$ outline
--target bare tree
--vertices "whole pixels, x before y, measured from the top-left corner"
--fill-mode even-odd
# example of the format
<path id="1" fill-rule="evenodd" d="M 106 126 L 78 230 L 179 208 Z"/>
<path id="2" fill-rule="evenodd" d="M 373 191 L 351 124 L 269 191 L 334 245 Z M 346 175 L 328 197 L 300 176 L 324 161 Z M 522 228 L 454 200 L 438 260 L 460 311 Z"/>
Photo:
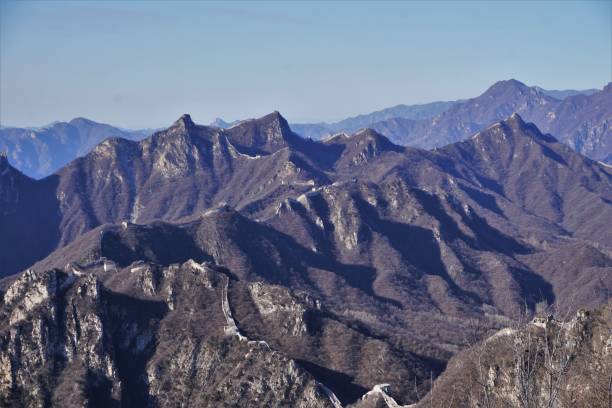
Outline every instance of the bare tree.
<path id="1" fill-rule="evenodd" d="M 524 325 L 515 331 L 515 335 L 511 337 L 514 367 L 514 372 L 517 389 L 517 398 L 522 408 L 537 408 L 537 371 L 541 354 L 540 344 L 535 335 L 528 325 Z"/>
<path id="2" fill-rule="evenodd" d="M 530 320 L 527 308 L 516 319 L 514 324 L 493 341 L 485 340 L 479 346 L 474 348 L 473 361 L 475 368 L 475 390 L 468 390 L 471 399 L 476 406 L 484 408 L 509 407 L 532 408 L 554 408 L 558 406 L 559 395 L 562 390 L 573 360 L 580 346 L 580 337 L 575 334 L 581 331 L 579 317 L 570 321 L 567 316 L 561 320 L 556 320 L 551 313 L 543 313 Z M 491 364 L 490 356 L 509 352 L 511 365 L 505 373 L 510 380 L 502 393 L 496 383 L 497 374 L 496 366 Z"/>
<path id="3" fill-rule="evenodd" d="M 552 311 L 542 309 L 533 319 L 527 309 L 515 318 L 511 326 L 503 329 L 481 341 L 476 342 L 477 338 L 465 339 L 466 351 L 456 359 L 450 369 L 453 374 L 431 384 L 430 392 L 419 406 L 428 406 L 434 408 L 460 407 L 483 408 L 564 408 L 574 407 L 612 408 L 612 356 L 608 350 L 609 324 L 611 313 L 566 310 L 565 316 L 556 318 Z"/>

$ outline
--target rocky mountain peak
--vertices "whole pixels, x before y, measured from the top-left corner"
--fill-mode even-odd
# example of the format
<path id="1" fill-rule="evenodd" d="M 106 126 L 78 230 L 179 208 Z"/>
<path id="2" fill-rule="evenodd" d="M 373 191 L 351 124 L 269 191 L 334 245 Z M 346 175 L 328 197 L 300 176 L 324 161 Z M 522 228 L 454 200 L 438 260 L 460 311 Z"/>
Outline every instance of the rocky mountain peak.
<path id="1" fill-rule="evenodd" d="M 273 126 L 279 129 L 283 135 L 288 134 L 292 132 L 287 121 L 278 111 L 275 111 L 259 119 L 261 123 L 269 126 Z"/>
<path id="2" fill-rule="evenodd" d="M 83 117 L 76 117 L 68 122 L 69 124 L 74 126 L 85 125 L 94 125 L 98 123 Z"/>
<path id="3" fill-rule="evenodd" d="M 370 128 L 362 128 L 353 134 L 353 137 L 358 138 L 384 139 L 387 140 L 389 139 L 377 132 L 377 131 Z"/>
<path id="4" fill-rule="evenodd" d="M 551 104 L 560 101 L 548 95 L 540 89 L 536 87 L 531 87 L 515 79 L 508 79 L 510 80 L 498 81 L 489 88 L 479 97 L 474 100 L 478 100 L 483 98 L 496 101 L 496 104 L 502 105 L 504 104 L 517 105 L 513 108 L 522 110 L 526 108 L 525 102 L 537 106 L 541 104 Z"/>
<path id="5" fill-rule="evenodd" d="M 385 136 L 370 128 L 364 128 L 353 134 L 346 142 L 358 146 L 372 146 L 369 148 L 376 150 L 376 153 L 383 151 L 393 150 L 398 151 L 402 149 L 401 147 L 393 143 Z"/>
<path id="6" fill-rule="evenodd" d="M 31 395 L 60 395 L 75 384 L 110 384 L 129 406 L 146 406 L 149 400 L 162 407 L 182 404 L 194 395 L 183 390 L 199 389 L 197 406 L 219 406 L 231 402 L 238 406 L 315 406 L 285 400 L 307 388 L 277 388 L 279 405 L 261 399 L 275 396 L 268 384 L 296 384 L 294 373 L 303 368 L 304 381 L 326 383 L 344 404 L 379 396 L 394 406 L 415 401 L 414 383 L 431 384 L 431 371 L 444 368 L 432 362 L 450 359 L 445 345 L 460 345 L 471 326 L 464 316 L 490 316 L 495 327 L 524 301 L 532 309 L 581 283 L 580 302 L 602 302 L 608 292 L 610 258 L 602 251 L 581 249 L 595 241 L 608 250 L 610 209 L 609 173 L 557 143 L 548 143 L 525 112 L 505 103 L 494 124 L 472 139 L 431 152 L 401 148 L 367 127 L 351 136 L 338 136 L 323 143 L 304 140 L 286 128 L 286 120 L 277 112 L 222 130 L 195 125 L 187 114 L 172 126 L 139 143 L 112 138 L 56 176 L 38 181 L 0 175 L 0 239 L 2 272 L 21 270 L 55 250 L 31 269 L 43 272 L 63 267 L 63 272 L 46 275 L 27 274 L 0 300 L 0 324 L 8 328 L 0 338 L 0 376 L 16 383 L 0 382 L 0 406 L 18 405 Z M 210 262 L 227 268 L 227 273 L 216 274 L 198 262 Z M 430 344 L 424 361 L 410 351 L 423 350 L 422 344 Z M 82 378 L 71 376 L 73 367 L 82 367 Z M 88 372 L 102 374 L 88 381 Z M 558 254 L 569 256 L 565 264 Z"/>
<path id="7" fill-rule="evenodd" d="M 250 154 L 258 154 L 263 152 L 270 153 L 274 152 L 289 145 L 294 145 L 299 142 L 300 137 L 294 134 L 285 118 L 277 111 L 273 112 L 260 118 L 243 121 L 231 127 L 226 130 L 230 142 L 235 146 Z"/>
<path id="8" fill-rule="evenodd" d="M 192 120 L 189 114 L 183 114 L 182 116 L 173 123 L 172 127 L 177 127 L 186 130 L 192 129 L 196 127 L 195 123 Z"/>
<path id="9" fill-rule="evenodd" d="M 535 137 L 549 143 L 558 141 L 554 137 L 548 134 L 545 134 L 538 129 L 534 124 L 529 122 L 525 122 L 521 116 L 517 113 L 513 113 L 512 115 L 505 120 L 500 122 L 508 126 L 512 129 L 512 135 L 515 135 L 519 137 L 529 136 L 530 137 Z"/>
<path id="10" fill-rule="evenodd" d="M 525 126 L 525 123 L 522 118 L 519 114 L 515 112 L 507 119 L 504 122 L 514 127 L 521 128 Z"/>
<path id="11" fill-rule="evenodd" d="M 508 117 L 491 125 L 487 128 L 473 136 L 472 140 L 478 144 L 483 142 L 495 147 L 497 149 L 509 144 L 513 145 L 517 143 L 520 139 L 528 137 L 537 137 L 545 139 L 547 141 L 551 141 L 555 140 L 551 136 L 550 140 L 537 129 L 537 127 L 530 123 L 526 123 L 518 113 L 514 113 Z"/>
<path id="12" fill-rule="evenodd" d="M 374 130 L 367 128 L 363 128 L 356 132 L 350 136 L 338 136 L 328 140 L 327 143 L 331 143 L 345 146 L 342 154 L 336 164 L 337 168 L 357 166 L 360 166 L 368 162 L 372 159 L 385 153 L 390 151 L 401 152 L 404 148 L 394 144 L 387 138 Z"/>
<path id="13" fill-rule="evenodd" d="M 529 89 L 529 87 L 523 83 L 515 79 L 505 80 L 499 81 L 492 85 L 486 92 L 487 93 L 498 95 L 503 93 L 510 92 L 525 91 Z"/>
<path id="14" fill-rule="evenodd" d="M 210 126 L 216 127 L 224 129 L 232 125 L 230 123 L 225 121 L 222 118 L 216 117 L 213 122 L 210 123 Z"/>
<path id="15" fill-rule="evenodd" d="M 275 111 L 272 112 L 262 117 L 261 120 L 271 120 L 286 121 L 284 117 L 282 116 L 280 112 L 275 110 Z"/>

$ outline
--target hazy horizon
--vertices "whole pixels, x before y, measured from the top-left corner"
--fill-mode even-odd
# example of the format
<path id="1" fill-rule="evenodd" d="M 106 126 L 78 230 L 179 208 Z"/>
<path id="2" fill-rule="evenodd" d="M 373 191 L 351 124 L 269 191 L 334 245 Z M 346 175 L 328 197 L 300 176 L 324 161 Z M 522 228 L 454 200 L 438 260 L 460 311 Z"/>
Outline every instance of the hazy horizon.
<path id="1" fill-rule="evenodd" d="M 39 126 L 80 117 L 127 128 L 159 127 L 167 125 L 184 113 L 189 113 L 197 123 L 208 123 L 218 116 L 228 121 L 256 117 L 278 109 L 291 122 L 333 121 L 400 104 L 417 104 L 477 96 L 496 81 L 512 78 L 548 89 L 600 89 L 612 79 L 611 2 L 474 2 L 338 3 L 148 2 L 4 2 L 0 6 L 0 123 L 4 126 Z"/>

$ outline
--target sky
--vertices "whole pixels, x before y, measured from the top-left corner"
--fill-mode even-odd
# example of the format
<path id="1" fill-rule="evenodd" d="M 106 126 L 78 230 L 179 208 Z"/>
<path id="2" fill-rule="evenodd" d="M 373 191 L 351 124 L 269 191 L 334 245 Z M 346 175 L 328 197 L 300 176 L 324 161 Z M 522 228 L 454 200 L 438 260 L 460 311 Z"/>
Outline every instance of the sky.
<path id="1" fill-rule="evenodd" d="M 4 1 L 0 1 L 0 125 L 37 126 L 80 116 L 126 128 L 160 127 L 169 125 L 183 113 L 190 113 L 196 123 L 208 123 L 216 117 L 232 120 L 257 117 L 278 109 L 291 122 L 333 121 L 403 103 L 412 104 L 477 96 L 497 80 L 513 78 L 549 89 L 576 89 L 601 88 L 612 79 L 612 1 L 503 1 L 308 2 L 282 1 L 261 2 L 131 1 Z"/>

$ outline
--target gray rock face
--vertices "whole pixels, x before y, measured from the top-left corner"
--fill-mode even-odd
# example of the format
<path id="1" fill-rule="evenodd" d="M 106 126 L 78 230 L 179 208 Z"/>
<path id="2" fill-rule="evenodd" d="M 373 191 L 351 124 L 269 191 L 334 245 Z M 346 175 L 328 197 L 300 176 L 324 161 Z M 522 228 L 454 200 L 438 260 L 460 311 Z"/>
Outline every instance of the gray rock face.
<path id="1" fill-rule="evenodd" d="M 487 128 L 469 140 L 432 152 L 399 147 L 373 131 L 337 136 L 321 142 L 307 142 L 290 133 L 280 115 L 275 114 L 225 130 L 199 127 L 184 116 L 173 127 L 138 144 L 118 139 L 101 144 L 91 155 L 72 164 L 59 176 L 61 196 L 59 227 L 50 228 L 46 235 L 59 237 L 58 252 L 41 264 L 43 269 L 61 267 L 71 261 L 91 261 L 107 255 L 124 265 L 140 260 L 167 264 L 193 258 L 199 261 L 213 260 L 243 279 L 262 279 L 277 284 L 301 286 L 331 296 L 335 287 L 350 288 L 343 296 L 367 296 L 371 300 L 398 302 L 404 307 L 456 314 L 491 306 L 507 315 L 526 300 L 531 305 L 543 300 L 551 302 L 570 287 L 568 276 L 558 273 L 554 253 L 579 253 L 572 270 L 585 280 L 580 301 L 593 307 L 607 297 L 610 260 L 606 250 L 612 240 L 606 225 L 610 217 L 610 170 L 581 156 L 516 116 Z M 13 245 L 20 240 L 26 245 L 29 238 L 10 235 L 28 231 L 28 220 L 39 212 L 21 206 L 21 215 L 5 218 L 22 224 L 0 237 Z M 106 222 L 121 222 L 131 215 L 139 224 L 160 219 L 192 221 L 182 226 L 160 223 L 101 227 L 64 249 L 78 234 Z M 285 140 L 286 146 L 268 154 L 275 148 L 271 140 Z M 45 237 L 45 229 L 32 225 L 35 236 Z M 259 158 L 238 151 L 258 151 Z M 363 314 L 360 306 L 350 313 Z M 36 190 L 40 182 L 28 181 Z M 215 177 L 227 181 L 216 185 Z M 329 300 L 341 304 L 346 299 Z"/>
<path id="2" fill-rule="evenodd" d="M 99 283 L 94 275 L 78 279 L 73 275 L 57 271 L 42 273 L 27 271 L 7 291 L 2 302 L 2 337 L 0 349 L 0 360 L 2 365 L 0 398 L 6 406 L 44 406 L 61 404 L 64 397 L 69 398 L 68 405 L 79 406 L 85 402 L 87 393 L 98 393 L 100 387 L 106 389 L 107 398 L 117 398 L 121 382 L 118 377 L 110 333 L 105 327 L 108 323 L 108 316 L 102 304 Z M 80 384 L 72 383 L 79 378 L 84 382 Z M 53 390 L 48 387 L 42 384 L 53 384 Z"/>
<path id="3" fill-rule="evenodd" d="M 307 312 L 313 310 L 320 310 L 320 303 L 308 295 L 308 293 L 300 293 L 296 296 L 290 293 L 286 288 L 264 285 L 258 282 L 249 285 L 249 292 L 259 314 L 265 321 L 276 322 L 284 322 L 279 331 L 279 335 L 299 337 L 308 331 L 306 316 Z"/>
<path id="4" fill-rule="evenodd" d="M 485 404 L 492 406 L 554 406 L 562 408 L 577 407 L 605 407 L 610 401 L 610 379 L 612 375 L 612 327 L 611 304 L 593 311 L 581 310 L 566 320 L 557 321 L 552 315 L 538 317 L 527 323 L 504 329 L 455 356 L 449 363 L 447 371 L 437 380 L 434 389 L 414 407 L 445 407 L 452 402 L 461 406 L 481 406 Z"/>
<path id="5" fill-rule="evenodd" d="M 223 331 L 222 288 L 227 279 L 223 272 L 191 262 L 166 268 L 148 264 L 137 264 L 125 269 L 106 272 L 98 266 L 83 269 L 70 266 L 71 271 L 26 272 L 7 289 L 0 307 L 0 400 L 4 406 L 80 406 L 87 405 L 118 406 L 245 406 L 254 404 L 260 406 L 333 407 L 332 402 L 322 386 L 294 360 L 264 344 L 227 334 Z M 271 294 L 267 300 L 273 306 L 275 298 Z"/>

